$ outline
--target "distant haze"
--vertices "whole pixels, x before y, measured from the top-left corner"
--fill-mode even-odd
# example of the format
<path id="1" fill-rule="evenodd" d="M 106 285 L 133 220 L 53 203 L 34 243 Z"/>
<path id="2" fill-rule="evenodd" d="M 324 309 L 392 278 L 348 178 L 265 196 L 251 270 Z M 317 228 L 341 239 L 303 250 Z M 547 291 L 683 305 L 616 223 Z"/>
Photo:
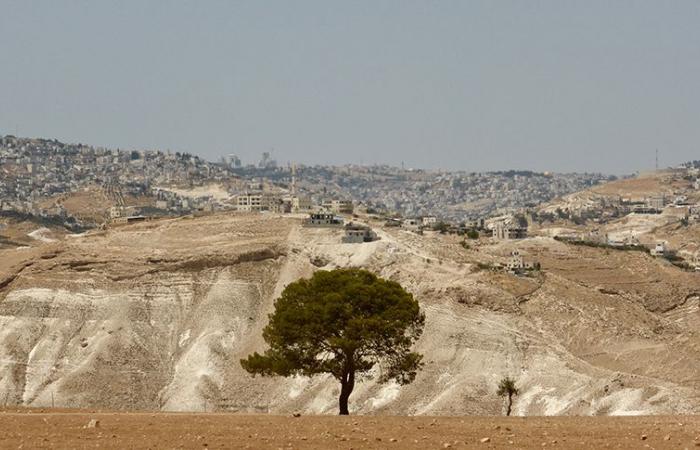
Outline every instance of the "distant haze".
<path id="1" fill-rule="evenodd" d="M 656 147 L 663 166 L 700 158 L 700 1 L 646 1 L 380 1 L 46 1 L 0 0 L 0 132 L 121 148 L 190 151 L 211 160 L 237 153 L 245 162 L 257 161 L 261 152 L 272 150 L 278 162 L 391 164 L 409 167 L 461 169 L 472 171 L 511 169 L 620 173 L 653 168 Z"/>

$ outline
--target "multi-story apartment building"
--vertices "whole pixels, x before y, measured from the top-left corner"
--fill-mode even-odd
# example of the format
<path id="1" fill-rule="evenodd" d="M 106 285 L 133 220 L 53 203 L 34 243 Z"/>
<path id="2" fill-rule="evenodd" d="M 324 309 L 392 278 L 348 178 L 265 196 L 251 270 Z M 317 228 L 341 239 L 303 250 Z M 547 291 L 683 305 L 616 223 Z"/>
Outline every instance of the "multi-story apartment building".
<path id="1" fill-rule="evenodd" d="M 281 212 L 283 203 L 281 197 L 277 195 L 269 193 L 245 193 L 237 196 L 235 203 L 237 211 L 246 212 L 260 211 Z"/>
<path id="2" fill-rule="evenodd" d="M 350 200 L 333 199 L 329 199 L 322 202 L 322 207 L 327 210 L 334 213 L 347 214 L 352 214 L 354 210 L 353 202 Z"/>

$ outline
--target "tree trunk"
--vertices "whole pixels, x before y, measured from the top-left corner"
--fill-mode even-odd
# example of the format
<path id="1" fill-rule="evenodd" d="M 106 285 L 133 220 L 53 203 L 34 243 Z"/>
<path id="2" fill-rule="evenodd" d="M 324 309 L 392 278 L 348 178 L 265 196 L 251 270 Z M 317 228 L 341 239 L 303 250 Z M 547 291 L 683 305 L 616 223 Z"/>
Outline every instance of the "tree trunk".
<path id="1" fill-rule="evenodd" d="M 341 379 L 341 390 L 339 400 L 339 415 L 349 415 L 348 402 L 350 395 L 354 388 L 354 378 L 355 380 L 354 370 L 352 370 L 343 375 Z"/>
<path id="2" fill-rule="evenodd" d="M 510 417 L 512 405 L 512 394 L 509 394 L 508 397 L 508 401 L 506 415 Z"/>

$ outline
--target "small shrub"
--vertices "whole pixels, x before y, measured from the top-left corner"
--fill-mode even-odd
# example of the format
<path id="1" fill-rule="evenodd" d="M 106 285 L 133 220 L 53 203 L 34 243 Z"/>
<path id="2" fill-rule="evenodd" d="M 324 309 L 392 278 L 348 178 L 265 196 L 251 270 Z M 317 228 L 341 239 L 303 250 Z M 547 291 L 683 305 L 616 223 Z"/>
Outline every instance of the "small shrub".
<path id="1" fill-rule="evenodd" d="M 476 272 L 488 270 L 494 270 L 495 268 L 492 264 L 488 263 L 476 262 L 472 269 L 473 272 Z"/>
<path id="2" fill-rule="evenodd" d="M 469 239 L 478 239 L 479 237 L 479 233 L 477 230 L 471 229 L 467 231 L 466 234 Z"/>
<path id="3" fill-rule="evenodd" d="M 518 395 L 519 391 L 516 386 L 516 381 L 512 378 L 506 377 L 500 380 L 498 387 L 497 394 L 498 395 L 503 397 L 507 397 L 507 408 L 506 415 L 510 417 L 512 406 L 512 397 Z"/>

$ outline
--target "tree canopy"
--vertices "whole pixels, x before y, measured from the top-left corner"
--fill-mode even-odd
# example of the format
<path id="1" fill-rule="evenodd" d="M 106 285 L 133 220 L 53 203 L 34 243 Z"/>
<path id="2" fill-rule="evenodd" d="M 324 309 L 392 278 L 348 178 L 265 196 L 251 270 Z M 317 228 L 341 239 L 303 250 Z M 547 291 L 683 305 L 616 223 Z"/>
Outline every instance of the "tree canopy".
<path id="1" fill-rule="evenodd" d="M 269 324 L 263 329 L 263 338 L 270 347 L 262 355 L 257 352 L 241 360 L 241 366 L 250 373 L 268 376 L 278 375 L 282 376 L 332 374 L 341 384 L 339 403 L 340 414 L 348 414 L 348 400 L 357 379 L 368 376 L 375 365 L 381 366 L 379 382 L 383 383 L 393 379 L 400 384 L 407 384 L 413 381 L 422 364 L 422 354 L 410 351 L 414 343 L 421 335 L 425 319 L 416 300 L 396 282 L 383 279 L 366 270 L 358 269 L 338 269 L 331 271 L 318 271 L 309 279 L 302 279 L 288 285 L 275 302 L 275 310 L 269 317 Z"/>

